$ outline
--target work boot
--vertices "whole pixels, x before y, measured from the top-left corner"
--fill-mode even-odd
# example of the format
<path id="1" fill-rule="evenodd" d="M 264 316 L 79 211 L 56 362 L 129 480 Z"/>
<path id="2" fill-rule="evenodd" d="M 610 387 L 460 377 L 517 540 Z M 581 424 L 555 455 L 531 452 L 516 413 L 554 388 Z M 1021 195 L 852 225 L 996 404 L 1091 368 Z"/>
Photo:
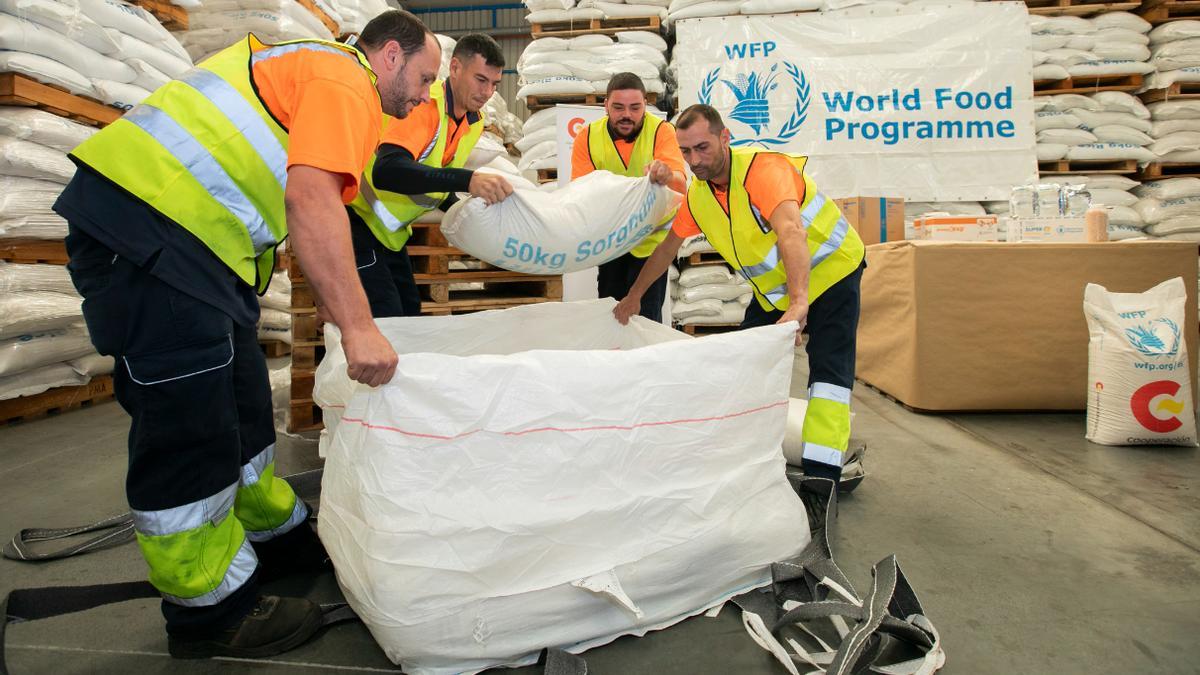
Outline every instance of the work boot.
<path id="1" fill-rule="evenodd" d="M 276 655 L 298 647 L 314 635 L 322 626 L 322 612 L 318 605 L 301 598 L 270 596 L 260 596 L 251 611 L 237 624 L 217 634 L 202 638 L 168 635 L 168 651 L 173 658 L 194 659 L 221 656 L 249 658 L 260 658 Z"/>

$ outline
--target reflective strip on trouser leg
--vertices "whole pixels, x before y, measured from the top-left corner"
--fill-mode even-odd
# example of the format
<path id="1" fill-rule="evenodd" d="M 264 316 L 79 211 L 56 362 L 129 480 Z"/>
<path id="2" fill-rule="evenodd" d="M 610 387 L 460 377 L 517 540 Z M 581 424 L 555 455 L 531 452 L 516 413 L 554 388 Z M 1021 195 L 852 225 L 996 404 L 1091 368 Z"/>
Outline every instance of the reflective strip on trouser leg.
<path id="1" fill-rule="evenodd" d="M 848 447 L 850 432 L 850 389 L 826 383 L 817 382 L 810 388 L 808 405 L 802 431 L 803 447 L 803 458 L 809 460 L 829 465 L 841 467 Z"/>
<path id="2" fill-rule="evenodd" d="M 287 482 L 274 476 L 274 444 L 272 444 L 242 466 L 240 482 L 237 492 L 235 510 L 237 517 L 245 528 L 247 539 L 258 542 L 269 540 L 287 532 L 306 520 L 308 513 L 307 505 L 297 498 Z"/>
<path id="3" fill-rule="evenodd" d="M 231 517 L 237 486 L 231 485 L 214 495 L 182 506 L 155 511 L 132 510 L 138 544 L 150 568 L 150 582 L 173 604 L 198 607 L 217 604 L 243 585 L 253 573 L 257 565 L 257 558 L 245 538 L 242 525 L 236 517 Z"/>

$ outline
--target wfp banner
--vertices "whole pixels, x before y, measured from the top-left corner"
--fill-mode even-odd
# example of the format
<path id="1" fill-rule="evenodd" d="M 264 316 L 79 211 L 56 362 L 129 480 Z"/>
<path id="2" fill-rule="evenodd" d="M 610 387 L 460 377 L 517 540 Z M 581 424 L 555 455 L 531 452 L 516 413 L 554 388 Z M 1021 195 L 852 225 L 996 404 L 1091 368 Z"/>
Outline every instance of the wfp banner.
<path id="1" fill-rule="evenodd" d="M 675 54 L 681 109 L 698 102 L 711 104 L 721 112 L 736 144 L 810 155 L 809 170 L 822 190 L 831 197 L 898 196 L 911 201 L 1006 200 L 1013 186 L 1037 181 L 1031 69 L 1032 53 L 1027 10 L 1022 3 L 996 2 L 914 7 L 905 14 L 854 18 L 815 13 L 787 15 L 722 17 L 679 21 Z"/>

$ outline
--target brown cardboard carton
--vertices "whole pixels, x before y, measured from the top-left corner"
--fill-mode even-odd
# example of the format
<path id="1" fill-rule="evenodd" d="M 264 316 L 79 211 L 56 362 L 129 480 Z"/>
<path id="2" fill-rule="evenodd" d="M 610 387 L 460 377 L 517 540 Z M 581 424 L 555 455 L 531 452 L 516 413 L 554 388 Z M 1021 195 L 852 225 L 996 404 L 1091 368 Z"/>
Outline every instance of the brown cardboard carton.
<path id="1" fill-rule="evenodd" d="M 1182 277 L 1188 292 L 1186 335 L 1192 374 L 1196 374 L 1198 331 L 1197 304 L 1197 245 L 1185 242 L 1118 242 L 1085 244 L 949 242 L 918 241 L 875 245 L 868 248 L 858 335 L 857 377 L 913 408 L 926 411 L 1015 410 L 1085 410 L 1087 401 L 1088 333 L 1082 307 L 1084 286 L 1091 281 L 1116 292 L 1142 292 L 1172 277 Z"/>
<path id="2" fill-rule="evenodd" d="M 834 200 L 846 219 L 856 230 L 866 245 L 894 241 L 901 241 L 905 239 L 904 219 L 904 200 L 899 198 L 861 197 L 852 197 Z"/>

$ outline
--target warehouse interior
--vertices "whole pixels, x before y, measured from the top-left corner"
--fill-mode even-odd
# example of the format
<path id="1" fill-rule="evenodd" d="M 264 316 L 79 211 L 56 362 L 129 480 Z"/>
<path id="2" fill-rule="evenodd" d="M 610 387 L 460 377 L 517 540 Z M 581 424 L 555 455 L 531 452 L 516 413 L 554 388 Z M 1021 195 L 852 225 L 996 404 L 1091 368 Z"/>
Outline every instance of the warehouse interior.
<path id="1" fill-rule="evenodd" d="M 1200 368 L 1200 2 L 1189 0 L 273 0 L 17 0 L 0 4 L 0 536 L 0 600 L 8 596 L 0 643 L 0 673 L 541 673 L 644 674 L 819 673 L 1200 673 L 1200 466 L 1196 406 Z M 371 19 L 391 9 L 408 10 L 437 37 L 442 67 L 423 97 L 442 125 L 407 160 L 502 179 L 512 194 L 494 203 L 465 182 L 399 220 L 414 307 L 401 318 L 378 311 L 357 239 L 327 240 L 353 254 L 395 369 L 373 387 L 358 368 L 349 311 L 320 299 L 334 287 L 306 240 L 282 233 L 269 273 L 219 270 L 254 302 L 252 390 L 270 398 L 271 420 L 232 419 L 240 438 L 237 510 L 250 486 L 305 473 L 287 510 L 321 539 L 329 567 L 255 582 L 261 595 L 295 597 L 358 616 L 320 629 L 281 653 L 178 658 L 163 629 L 167 605 L 193 606 L 222 587 L 179 600 L 157 567 L 138 474 L 153 398 L 175 371 L 103 344 L 74 212 L 56 207 L 76 191 L 75 171 L 101 174 L 164 221 L 179 219 L 80 149 L 122 147 L 136 160 L 150 125 L 110 147 L 148 111 L 171 109 L 170 88 L 194 83 L 250 32 L 271 44 L 354 45 Z M 796 250 L 750 186 L 757 157 L 789 153 L 810 268 L 802 336 L 765 278 L 800 305 L 787 264 Z M 452 54 L 482 33 L 499 47 L 498 78 L 486 104 L 455 121 Z M 675 245 L 658 296 L 621 314 L 654 250 L 623 239 L 635 224 Z M 853 280 L 846 386 L 829 385 L 831 303 Z M 386 113 L 357 197 L 363 233 L 391 195 L 377 186 L 389 142 Z M 182 449 L 230 395 L 217 389 L 161 428 Z M 253 64 L 248 88 L 264 114 L 242 128 L 253 148 L 291 133 L 256 87 Z M 634 163 L 659 161 L 659 136 L 639 131 L 669 127 L 686 192 Z M 697 125 L 727 146 L 729 193 L 702 172 Z M 81 609 L 57 589 L 145 581 L 133 600 L 108 586 L 115 601 Z M 199 344 L 180 309 L 200 303 L 173 288 L 163 295 L 176 323 L 150 339 Z M 627 139 L 611 123 L 631 72 L 646 116 Z M 826 532 L 802 473 L 838 483 Z M 620 257 L 640 259 L 621 293 L 606 299 L 604 269 Z M 192 366 L 183 379 L 243 362 L 231 331 L 227 355 Z M 103 304 L 108 313 L 128 301 L 131 331 L 156 322 L 133 295 Z M 852 589 L 813 557 L 823 536 Z M 209 480 L 180 459 L 175 489 Z M 275 441 L 253 461 L 245 446 L 270 427 Z M 758 235 L 772 237 L 755 266 L 741 256 Z M 133 514 L 99 531 L 44 533 Z M 769 596 L 780 625 L 742 601 Z M 594 140 L 606 124 L 616 150 L 605 160 Z M 63 559 L 29 558 L 99 538 Z M 247 524 L 241 548 L 265 561 Z M 699 112 L 694 103 L 721 114 L 726 135 Z M 579 175 L 580 144 L 598 175 Z M 833 413 L 838 443 L 818 440 Z M 139 169 L 150 177 L 165 164 L 157 154 Z M 204 513 L 202 528 L 239 519 Z M 105 241 L 112 265 L 131 256 Z M 345 48 L 366 64 L 372 45 Z M 729 241 L 706 227 L 716 213 Z M 680 235 L 684 208 L 697 228 Z"/>

